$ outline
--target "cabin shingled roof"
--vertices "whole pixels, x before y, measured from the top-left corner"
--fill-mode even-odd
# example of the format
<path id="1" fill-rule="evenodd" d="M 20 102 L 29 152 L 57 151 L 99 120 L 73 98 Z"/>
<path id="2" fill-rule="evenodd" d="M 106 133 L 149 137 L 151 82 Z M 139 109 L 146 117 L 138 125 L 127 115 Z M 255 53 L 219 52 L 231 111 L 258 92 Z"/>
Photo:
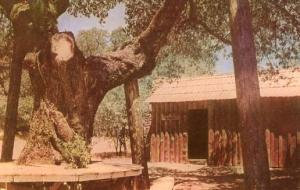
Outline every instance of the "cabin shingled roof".
<path id="1" fill-rule="evenodd" d="M 234 76 L 233 74 L 225 74 L 223 75 L 217 75 L 194 77 L 182 78 L 172 81 L 173 82 L 167 81 L 161 82 L 159 86 L 154 91 L 151 96 L 147 98 L 146 102 L 152 103 L 167 102 L 177 102 L 200 101 L 213 100 L 236 99 L 236 92 Z M 266 75 L 260 75 L 260 92 L 262 97 L 291 97 L 300 96 L 300 69 L 296 69 L 292 70 L 281 70 L 276 74 L 266 79 Z"/>

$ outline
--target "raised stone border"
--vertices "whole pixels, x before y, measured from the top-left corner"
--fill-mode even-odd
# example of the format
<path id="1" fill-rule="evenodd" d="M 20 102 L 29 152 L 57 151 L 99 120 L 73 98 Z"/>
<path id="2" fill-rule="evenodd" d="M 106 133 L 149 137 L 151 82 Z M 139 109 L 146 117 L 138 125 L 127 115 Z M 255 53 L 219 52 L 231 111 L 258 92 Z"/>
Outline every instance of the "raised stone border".
<path id="1" fill-rule="evenodd" d="M 69 169 L 65 166 L 47 165 L 29 165 L 31 166 L 17 165 L 12 162 L 7 163 L 0 163 L 0 183 L 16 184 L 15 185 L 26 183 L 26 184 L 33 183 L 79 183 L 94 182 L 98 183 L 110 181 L 115 181 L 121 179 L 127 179 L 131 180 L 138 176 L 142 174 L 142 167 L 135 165 L 120 165 L 108 164 L 100 162 L 93 163 L 87 166 L 89 168 L 77 169 Z"/>

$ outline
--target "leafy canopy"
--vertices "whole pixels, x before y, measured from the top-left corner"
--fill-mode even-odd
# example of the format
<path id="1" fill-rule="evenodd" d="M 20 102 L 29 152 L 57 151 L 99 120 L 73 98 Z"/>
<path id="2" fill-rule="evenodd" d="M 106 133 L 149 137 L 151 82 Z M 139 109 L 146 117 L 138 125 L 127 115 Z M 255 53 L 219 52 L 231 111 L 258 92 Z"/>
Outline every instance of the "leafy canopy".
<path id="1" fill-rule="evenodd" d="M 253 0 L 251 3 L 257 53 L 260 63 L 271 63 L 276 65 L 287 66 L 294 60 L 299 60 L 300 56 L 299 50 L 300 44 L 300 2 L 297 0 L 272 0 L 268 1 L 262 0 Z M 184 53 L 205 52 L 205 53 L 214 52 L 224 47 L 224 44 L 230 45 L 231 41 L 229 23 L 229 1 L 207 0 L 190 0 L 188 5 L 180 20 L 174 30 L 174 35 L 171 36 L 171 40 L 174 44 L 174 51 L 180 51 Z M 87 16 L 98 16 L 101 22 L 108 15 L 108 11 L 118 3 L 122 3 L 126 8 L 126 17 L 127 25 L 126 29 L 131 36 L 136 36 L 145 30 L 156 11 L 164 0 L 113 0 L 95 1 L 85 0 L 81 1 L 77 0 L 73 0 L 71 3 L 70 13 L 76 15 L 81 14 Z M 196 39 L 195 44 L 189 43 L 188 48 L 181 43 L 187 40 L 192 41 Z M 206 41 L 210 41 L 211 44 L 208 48 Z M 198 43 L 203 44 L 203 48 L 199 48 Z M 203 54 L 199 53 L 199 56 Z"/>

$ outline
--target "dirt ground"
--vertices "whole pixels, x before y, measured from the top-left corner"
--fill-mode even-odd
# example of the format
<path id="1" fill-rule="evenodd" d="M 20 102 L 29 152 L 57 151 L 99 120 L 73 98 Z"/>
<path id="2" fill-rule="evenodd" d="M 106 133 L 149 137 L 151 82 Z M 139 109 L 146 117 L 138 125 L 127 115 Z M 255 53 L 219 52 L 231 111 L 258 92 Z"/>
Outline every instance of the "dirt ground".
<path id="1" fill-rule="evenodd" d="M 173 167 L 167 167 L 162 164 L 161 163 L 159 167 L 152 164 L 152 167 L 150 167 L 150 172 L 151 180 L 163 176 L 175 176 L 175 186 L 174 190 L 238 190 L 244 190 L 244 184 L 243 175 L 239 175 L 234 173 L 231 168 L 225 167 L 211 167 L 186 164 L 184 165 L 178 164 L 177 167 L 175 163 Z M 300 181 L 297 186 L 297 180 L 296 175 L 298 178 L 300 173 L 296 174 L 296 172 L 288 171 L 280 171 L 272 171 L 272 189 L 277 190 L 295 190 L 300 189 Z"/>
<path id="2" fill-rule="evenodd" d="M 226 167 L 208 167 L 203 165 L 193 164 L 182 164 L 160 163 L 149 163 L 149 172 L 151 180 L 152 181 L 161 177 L 170 176 L 175 178 L 175 185 L 174 190 L 244 190 L 243 175 L 237 174 L 230 168 Z M 127 164 L 132 162 L 128 154 L 121 157 L 117 157 L 113 154 L 114 150 L 112 142 L 107 139 L 101 139 L 97 138 L 93 140 L 92 152 L 94 160 L 101 160 L 106 163 Z M 271 171 L 272 177 L 272 190 L 300 190 L 300 171 L 294 169 L 285 171 L 275 170 Z M 24 145 L 25 141 L 21 139 L 17 138 L 15 143 L 14 158 L 17 158 Z M 1 145 L 2 143 L 0 139 L 0 154 L 1 152 Z"/>
<path id="3" fill-rule="evenodd" d="M 242 174 L 236 174 L 231 168 L 227 167 L 210 167 L 202 165 L 192 164 L 182 164 L 160 163 L 148 163 L 150 177 L 151 181 L 163 177 L 169 176 L 175 178 L 175 185 L 174 190 L 244 190 L 244 182 Z M 272 190 L 300 190 L 300 171 L 292 170 L 271 170 L 272 180 Z M 103 162 L 110 163 L 131 163 L 130 158 L 113 158 L 109 159 L 104 159 Z"/>

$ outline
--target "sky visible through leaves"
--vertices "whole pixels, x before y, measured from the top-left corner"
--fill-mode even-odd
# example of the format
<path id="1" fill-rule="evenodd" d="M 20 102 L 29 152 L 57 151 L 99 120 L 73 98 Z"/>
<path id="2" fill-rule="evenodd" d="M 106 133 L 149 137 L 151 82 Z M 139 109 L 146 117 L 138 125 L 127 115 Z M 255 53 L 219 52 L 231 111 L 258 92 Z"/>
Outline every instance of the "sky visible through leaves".
<path id="1" fill-rule="evenodd" d="M 71 31 L 73 32 L 75 36 L 82 30 L 87 30 L 95 27 L 98 28 L 103 29 L 109 32 L 110 32 L 119 27 L 125 26 L 125 8 L 122 4 L 118 4 L 114 9 L 110 10 L 109 14 L 105 21 L 105 23 L 101 24 L 96 17 L 75 17 L 71 15 L 70 16 L 67 12 L 62 15 L 58 20 L 58 26 L 60 31 Z M 218 52 L 217 54 L 218 60 L 216 63 L 216 73 L 231 73 L 233 72 L 233 68 L 232 59 L 224 56 L 224 52 Z M 223 51 L 229 52 L 227 51 L 230 51 L 230 47 Z"/>

